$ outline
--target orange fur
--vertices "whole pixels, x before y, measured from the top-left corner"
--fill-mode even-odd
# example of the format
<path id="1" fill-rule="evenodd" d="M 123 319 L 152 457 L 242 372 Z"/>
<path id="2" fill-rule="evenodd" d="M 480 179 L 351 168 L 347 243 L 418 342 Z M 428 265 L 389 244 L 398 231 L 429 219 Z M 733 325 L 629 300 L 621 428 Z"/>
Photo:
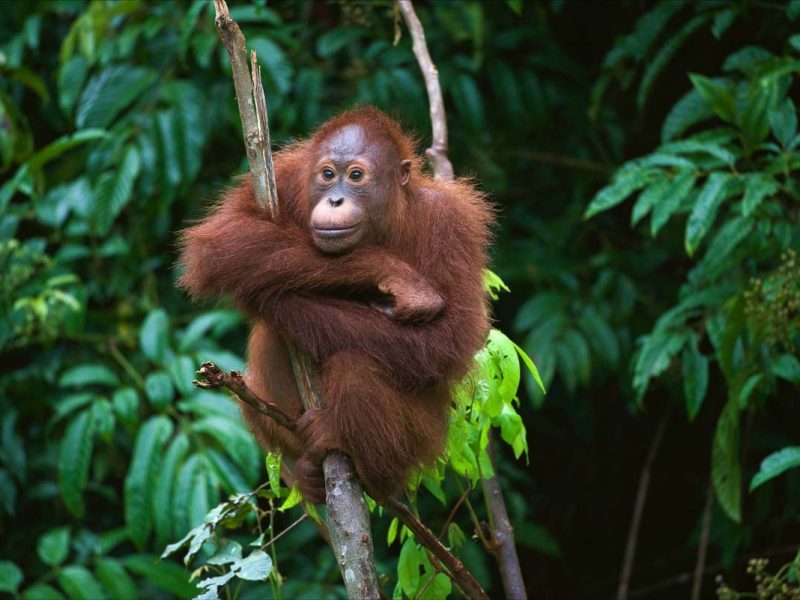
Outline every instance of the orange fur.
<path id="1" fill-rule="evenodd" d="M 451 385 L 467 372 L 489 329 L 487 298 L 482 284 L 492 215 L 484 197 L 468 181 L 438 182 L 420 171 L 420 158 L 413 153 L 413 142 L 394 121 L 369 106 L 344 113 L 324 124 L 309 140 L 296 143 L 274 155 L 281 215 L 272 223 L 256 205 L 248 177 L 227 193 L 207 218 L 182 232 L 181 261 L 186 268 L 179 284 L 195 297 L 228 296 L 255 321 L 249 347 L 248 384 L 260 395 L 299 417 L 301 408 L 289 361 L 279 336 L 287 336 L 311 354 L 320 366 L 326 407 L 300 416 L 299 436 L 294 436 L 243 405 L 245 420 L 266 449 L 282 448 L 290 460 L 298 460 L 295 474 L 302 490 L 311 498 L 319 500 L 319 463 L 327 450 L 340 449 L 351 455 L 364 486 L 378 498 L 399 493 L 411 470 L 435 458 L 443 445 Z M 387 178 L 381 193 L 391 194 L 391 225 L 373 245 L 363 245 L 343 255 L 325 255 L 315 248 L 309 230 L 308 181 L 317 143 L 351 123 L 361 125 L 377 143 L 388 144 L 387 159 L 412 160 L 410 183 L 402 188 L 392 177 Z M 428 286 L 441 296 L 444 306 L 436 318 L 424 323 L 391 318 L 358 298 L 375 293 L 381 283 L 392 277 Z"/>

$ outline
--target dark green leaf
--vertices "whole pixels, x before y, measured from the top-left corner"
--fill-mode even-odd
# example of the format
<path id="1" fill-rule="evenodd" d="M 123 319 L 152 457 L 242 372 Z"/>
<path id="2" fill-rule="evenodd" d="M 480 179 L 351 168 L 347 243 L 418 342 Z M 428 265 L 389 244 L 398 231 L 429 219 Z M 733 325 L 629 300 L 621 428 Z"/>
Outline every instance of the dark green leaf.
<path id="1" fill-rule="evenodd" d="M 80 128 L 94 127 L 105 128 L 109 126 L 117 115 L 128 106 L 156 81 L 157 75 L 153 70 L 119 65 L 108 67 L 90 80 L 84 90 L 78 105 L 76 113 L 76 125 Z"/>
<path id="2" fill-rule="evenodd" d="M 753 478 L 750 485 L 751 492 L 764 483 L 776 477 L 789 469 L 800 467 L 800 446 L 787 447 L 768 456 L 763 460 L 760 466 L 759 471 Z"/>
<path id="3" fill-rule="evenodd" d="M 99 558 L 96 564 L 95 573 L 105 589 L 108 591 L 108 596 L 113 600 L 129 600 L 140 596 L 133 580 L 119 561 L 108 557 Z"/>
<path id="4" fill-rule="evenodd" d="M 155 478 L 159 471 L 163 446 L 172 432 L 172 422 L 164 416 L 154 416 L 142 425 L 137 435 L 133 451 L 133 457 L 125 481 L 125 518 L 131 538 L 138 547 L 143 547 L 152 530 L 154 505 L 152 493 Z"/>
<path id="5" fill-rule="evenodd" d="M 686 230 L 685 245 L 688 255 L 692 256 L 702 240 L 711 227 L 721 204 L 725 198 L 726 188 L 732 178 L 728 173 L 714 172 L 709 177 L 701 191 L 689 217 Z"/>
<path id="6" fill-rule="evenodd" d="M 84 364 L 72 368 L 63 373 L 58 380 L 61 387 L 72 387 L 70 386 L 82 387 L 90 385 L 96 385 L 112 387 L 118 386 L 120 382 L 116 374 L 103 364 Z"/>
<path id="7" fill-rule="evenodd" d="M 739 414 L 738 401 L 729 401 L 723 410 L 717 425 L 712 444 L 712 459 L 711 474 L 716 496 L 725 513 L 737 523 L 741 522 L 741 467 L 739 459 Z"/>
<path id="8" fill-rule="evenodd" d="M 71 116 L 73 108 L 83 86 L 87 76 L 89 68 L 87 61 L 81 56 L 74 56 L 59 69 L 58 83 L 59 93 L 58 101 L 59 105 L 66 116 Z"/>
<path id="9" fill-rule="evenodd" d="M 134 146 L 130 146 L 126 150 L 120 166 L 110 173 L 104 173 L 99 179 L 95 189 L 95 210 L 92 216 L 97 232 L 101 235 L 107 234 L 117 217 L 129 202 L 131 197 L 134 183 L 140 171 L 141 163 L 138 152 Z"/>
<path id="10" fill-rule="evenodd" d="M 187 454 L 189 447 L 189 440 L 183 433 L 179 433 L 172 440 L 167 450 L 158 475 L 155 479 L 155 487 L 153 495 L 155 531 L 159 547 L 163 546 L 167 541 L 180 533 L 176 529 L 171 507 L 174 487 L 176 483 L 178 469 Z"/>
<path id="11" fill-rule="evenodd" d="M 157 562 L 157 556 L 141 554 L 143 555 L 128 555 L 122 561 L 123 565 L 129 570 L 142 577 L 164 590 L 179 598 L 188 600 L 194 597 L 198 592 L 197 588 L 188 581 L 189 573 L 176 564 L 167 562 Z"/>
<path id="12" fill-rule="evenodd" d="M 332 29 L 318 38 L 316 47 L 318 55 L 323 58 L 328 58 L 337 52 L 347 44 L 360 38 L 365 32 L 364 28 L 356 27 L 343 27 L 339 26 Z"/>
<path id="13" fill-rule="evenodd" d="M 736 107 L 733 95 L 729 88 L 724 83 L 696 74 L 690 74 L 689 76 L 695 88 L 705 101 L 720 118 L 727 122 L 731 123 L 735 120 Z"/>
<path id="14" fill-rule="evenodd" d="M 708 358 L 699 352 L 696 337 L 693 337 L 684 350 L 682 360 L 682 371 L 684 395 L 689 421 L 693 421 L 700 409 L 705 398 L 708 386 L 708 376 L 709 362 Z"/>
<path id="15" fill-rule="evenodd" d="M 771 368 L 772 373 L 777 376 L 795 384 L 800 384 L 800 362 L 797 357 L 791 354 L 784 354 L 772 363 Z"/>
<path id="16" fill-rule="evenodd" d="M 138 417 L 139 398 L 137 392 L 131 388 L 122 388 L 114 392 L 112 401 L 114 409 L 119 417 L 123 422 L 131 424 L 136 422 Z"/>
<path id="17" fill-rule="evenodd" d="M 753 173 L 745 176 L 745 192 L 742 204 L 742 213 L 744 217 L 749 217 L 758 207 L 764 198 L 774 195 L 779 189 L 779 184 L 773 177 L 765 173 Z"/>
<path id="18" fill-rule="evenodd" d="M 651 219 L 651 234 L 654 238 L 664 225 L 668 222 L 670 218 L 678 209 L 686 197 L 692 192 L 696 179 L 695 174 L 691 171 L 682 171 L 675 176 L 663 197 L 653 207 Z"/>
<path id="19" fill-rule="evenodd" d="M 168 347 L 169 321 L 166 312 L 161 307 L 150 312 L 145 319 L 141 327 L 139 336 L 142 352 L 155 363 L 161 364 L 165 357 Z"/>
<path id="20" fill-rule="evenodd" d="M 65 431 L 61 446 L 59 461 L 59 484 L 64 503 L 72 514 L 80 518 L 84 513 L 83 493 L 86 486 L 92 454 L 94 433 L 94 426 L 91 410 L 84 410 L 70 422 Z"/>
<path id="21" fill-rule="evenodd" d="M 96 600 L 100 598 L 105 598 L 106 594 L 93 574 L 86 567 L 75 565 L 69 566 L 57 571 L 56 576 L 60 586 L 61 586 L 70 600 Z"/>
<path id="22" fill-rule="evenodd" d="M 163 371 L 158 371 L 148 374 L 145 380 L 145 391 L 151 405 L 158 411 L 163 411 L 171 404 L 174 396 L 174 388 L 169 375 Z"/>
<path id="23" fill-rule="evenodd" d="M 22 595 L 22 600 L 63 600 L 64 598 L 62 593 L 50 585 L 42 583 L 37 583 L 25 589 Z"/>
<path id="24" fill-rule="evenodd" d="M 646 169 L 633 170 L 616 179 L 613 183 L 600 190 L 591 201 L 584 214 L 584 219 L 588 219 L 598 213 L 609 209 L 621 203 L 631 194 L 635 191 L 649 184 L 657 178 L 657 172 Z"/>
<path id="25" fill-rule="evenodd" d="M 772 132 L 775 137 L 784 148 L 788 147 L 795 136 L 797 132 L 797 113 L 793 102 L 791 98 L 786 98 L 780 105 L 770 110 L 768 114 Z"/>

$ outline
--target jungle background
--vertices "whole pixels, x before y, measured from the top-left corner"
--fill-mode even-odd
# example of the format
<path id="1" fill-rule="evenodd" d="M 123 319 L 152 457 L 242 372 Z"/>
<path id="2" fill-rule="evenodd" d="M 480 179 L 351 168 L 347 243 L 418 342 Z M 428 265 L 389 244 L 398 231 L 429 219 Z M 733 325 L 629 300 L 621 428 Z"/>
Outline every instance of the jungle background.
<path id="1" fill-rule="evenodd" d="M 800 299 L 800 199 L 797 113 L 800 33 L 800 1 L 751 0 L 689 2 L 595 1 L 416 2 L 442 82 L 450 132 L 450 156 L 458 174 L 474 176 L 500 209 L 492 267 L 511 289 L 495 302 L 496 325 L 532 355 L 548 389 L 544 396 L 528 376 L 518 394 L 530 453 L 517 458 L 503 445 L 498 464 L 529 594 L 541 598 L 614 597 L 644 466 L 650 476 L 628 596 L 642 598 L 689 597 L 698 546 L 708 532 L 702 597 L 714 597 L 719 577 L 732 589 L 754 591 L 751 558 L 768 558 L 791 592 L 800 568 Z M 263 457 L 240 423 L 236 407 L 223 396 L 191 387 L 197 365 L 210 358 L 227 368 L 241 368 L 248 324 L 223 304 L 193 305 L 175 287 L 176 232 L 203 210 L 246 164 L 227 57 L 215 31 L 211 2 L 29 0 L 0 4 L 0 592 L 23 597 L 191 597 L 196 593 L 180 560 L 154 560 L 229 493 L 251 490 L 266 478 Z M 425 149 L 430 129 L 425 89 L 405 31 L 390 1 L 231 1 L 232 11 L 262 63 L 274 145 L 305 135 L 335 112 L 357 103 L 374 103 L 417 132 Z M 285 586 L 245 585 L 239 597 L 343 597 L 336 561 L 306 520 L 275 544 Z M 495 566 L 472 538 L 470 520 L 460 513 L 459 555 L 495 598 L 502 594 Z M 388 519 L 373 518 L 379 568 L 392 575 L 400 546 L 386 544 Z M 436 530 L 450 511 L 431 496 L 420 500 L 420 511 Z M 460 494 L 445 487 L 450 504 Z M 276 515 L 288 525 L 296 515 Z"/>

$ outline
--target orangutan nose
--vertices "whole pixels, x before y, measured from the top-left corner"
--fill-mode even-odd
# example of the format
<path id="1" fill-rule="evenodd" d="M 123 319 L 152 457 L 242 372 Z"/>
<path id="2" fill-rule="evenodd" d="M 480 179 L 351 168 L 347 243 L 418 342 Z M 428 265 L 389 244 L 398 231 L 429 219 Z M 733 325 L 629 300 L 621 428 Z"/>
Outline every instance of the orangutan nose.
<path id="1" fill-rule="evenodd" d="M 333 207 L 338 207 L 342 205 L 344 201 L 344 197 L 334 198 L 330 197 L 328 200 L 329 204 Z"/>

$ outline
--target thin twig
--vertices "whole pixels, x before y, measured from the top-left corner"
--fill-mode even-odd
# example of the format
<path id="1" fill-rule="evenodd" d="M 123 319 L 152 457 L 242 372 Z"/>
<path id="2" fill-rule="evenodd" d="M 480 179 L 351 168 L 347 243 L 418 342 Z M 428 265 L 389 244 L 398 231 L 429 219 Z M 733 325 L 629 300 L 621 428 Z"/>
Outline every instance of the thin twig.
<path id="1" fill-rule="evenodd" d="M 464 592 L 467 597 L 473 599 L 489 599 L 480 584 L 457 557 L 448 550 L 402 501 L 395 499 L 387 500 L 385 505 L 414 535 L 417 540 L 433 553 L 435 557 L 443 563 L 452 578 Z"/>
<path id="2" fill-rule="evenodd" d="M 232 392 L 244 402 L 261 414 L 272 418 L 283 427 L 292 432 L 296 430 L 296 422 L 278 406 L 271 402 L 261 399 L 252 392 L 245 382 L 241 374 L 233 369 L 229 374 L 211 362 L 205 362 L 196 373 L 203 380 L 194 380 L 192 384 L 203 389 L 211 389 L 226 388 Z"/>
<path id="3" fill-rule="evenodd" d="M 466 499 L 469 494 L 472 490 L 471 486 L 467 486 L 458 500 L 454 505 L 449 514 L 444 524 L 438 537 L 441 540 L 447 532 L 448 527 L 454 518 L 457 512 L 461 505 Z"/>
<path id="4" fill-rule="evenodd" d="M 696 562 L 692 587 L 691 600 L 699 600 L 701 596 L 703 578 L 709 541 L 712 510 L 714 497 L 713 485 L 710 481 L 707 488 L 706 500 L 704 508 Z"/>
<path id="5" fill-rule="evenodd" d="M 454 179 L 454 171 L 447 154 L 447 129 L 444 105 L 437 69 L 431 58 L 426 42 L 424 30 L 410 0 L 397 0 L 397 5 L 401 11 L 412 38 L 412 48 L 420 67 L 425 83 L 429 101 L 429 107 L 433 133 L 431 147 L 426 150 L 426 154 L 433 166 L 434 178 L 448 181 Z"/>
<path id="6" fill-rule="evenodd" d="M 651 470 L 661 444 L 671 412 L 669 412 L 662 418 L 652 442 L 640 476 L 635 503 L 634 511 L 631 520 L 617 594 L 617 600 L 627 600 L 630 581 L 644 508 L 649 489 Z"/>

